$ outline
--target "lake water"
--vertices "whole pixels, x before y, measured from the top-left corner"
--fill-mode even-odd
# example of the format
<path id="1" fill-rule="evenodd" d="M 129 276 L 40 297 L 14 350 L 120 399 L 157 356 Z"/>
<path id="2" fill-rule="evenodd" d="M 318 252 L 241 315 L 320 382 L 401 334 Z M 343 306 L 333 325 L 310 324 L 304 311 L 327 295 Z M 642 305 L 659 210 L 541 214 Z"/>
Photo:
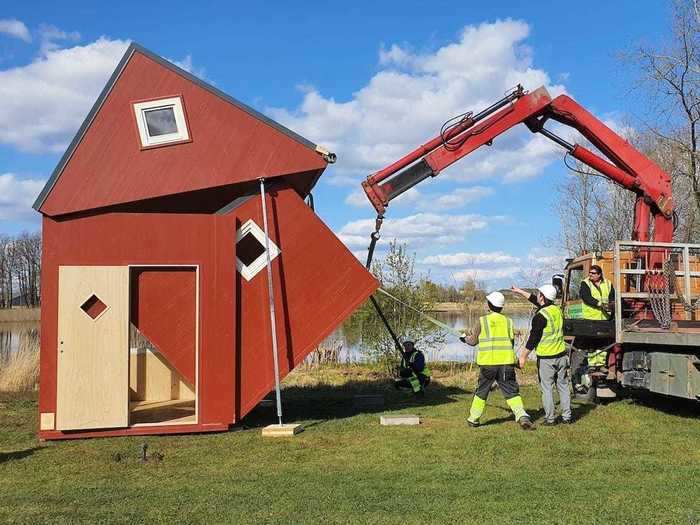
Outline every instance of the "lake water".
<path id="1" fill-rule="evenodd" d="M 0 323 L 0 363 L 5 362 L 11 354 L 19 350 L 21 344 L 28 345 L 36 345 L 38 340 L 39 322 L 10 322 L 8 323 Z"/>
<path id="2" fill-rule="evenodd" d="M 17 351 L 21 343 L 31 341 L 35 344 L 39 326 L 38 322 L 27 322 L 25 323 L 0 323 L 0 363 L 4 362 L 12 353 Z M 434 348 L 421 348 L 431 361 L 442 360 L 448 361 L 471 362 L 475 359 L 475 348 L 464 344 L 454 334 L 448 333 L 444 344 Z M 437 312 L 432 316 L 456 330 L 461 331 L 467 329 L 478 320 L 478 313 L 472 313 L 471 320 L 467 314 L 460 313 Z M 362 350 L 357 346 L 348 345 L 342 333 L 342 328 L 339 328 L 330 338 L 342 343 L 340 358 L 342 362 L 353 362 L 362 361 Z M 526 312 L 515 312 L 510 315 L 514 322 L 514 329 L 526 332 L 529 327 L 530 319 L 530 314 Z M 515 339 L 521 339 L 522 335 Z"/>
<path id="3" fill-rule="evenodd" d="M 462 343 L 457 336 L 448 332 L 444 344 L 434 348 L 420 348 L 430 361 L 446 361 L 473 362 L 476 357 L 476 348 Z M 458 331 L 467 331 L 475 324 L 482 313 L 472 312 L 471 316 L 460 312 L 435 312 L 430 315 Z M 524 345 L 524 339 L 530 327 L 531 315 L 529 311 L 517 311 L 508 314 L 513 320 L 516 332 L 516 348 L 521 341 Z M 341 353 L 341 361 L 357 362 L 362 360 L 362 350 L 357 346 L 348 345 L 342 333 L 341 327 L 329 338 L 343 342 L 343 349 Z"/>

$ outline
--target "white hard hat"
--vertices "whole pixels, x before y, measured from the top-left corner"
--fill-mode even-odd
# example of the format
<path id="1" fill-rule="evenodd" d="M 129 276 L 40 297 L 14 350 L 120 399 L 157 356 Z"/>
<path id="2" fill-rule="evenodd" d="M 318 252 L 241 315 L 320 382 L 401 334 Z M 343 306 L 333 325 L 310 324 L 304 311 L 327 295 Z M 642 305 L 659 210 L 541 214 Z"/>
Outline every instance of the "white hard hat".
<path id="1" fill-rule="evenodd" d="M 557 289 L 551 284 L 545 284 L 538 288 L 539 292 L 547 299 L 551 301 L 555 300 L 557 296 Z"/>
<path id="2" fill-rule="evenodd" d="M 494 307 L 501 308 L 505 305 L 505 297 L 501 292 L 495 291 L 486 296 L 487 301 L 493 305 Z"/>

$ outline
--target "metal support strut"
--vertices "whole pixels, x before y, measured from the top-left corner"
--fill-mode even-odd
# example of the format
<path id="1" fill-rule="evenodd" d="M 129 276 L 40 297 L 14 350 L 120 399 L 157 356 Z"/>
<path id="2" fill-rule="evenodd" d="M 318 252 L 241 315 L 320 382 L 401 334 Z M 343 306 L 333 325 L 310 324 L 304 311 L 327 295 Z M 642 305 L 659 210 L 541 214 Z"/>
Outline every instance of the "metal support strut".
<path id="1" fill-rule="evenodd" d="M 262 208 L 263 222 L 265 237 L 265 244 L 267 264 L 268 290 L 273 356 L 275 383 L 276 403 L 278 422 L 281 427 L 283 423 L 279 370 L 278 349 L 276 329 L 276 319 L 271 262 L 267 216 L 264 178 L 260 178 L 260 189 Z"/>
<path id="2" fill-rule="evenodd" d="M 371 240 L 368 250 L 368 254 L 366 262 L 366 266 L 367 270 L 371 271 L 371 265 L 376 244 L 380 237 L 380 231 L 384 218 L 382 214 L 378 214 L 375 223 L 375 230 L 371 235 Z M 376 311 L 393 340 L 398 351 L 403 358 L 404 355 L 403 347 L 401 344 L 397 336 L 390 325 L 373 294 L 370 299 Z"/>

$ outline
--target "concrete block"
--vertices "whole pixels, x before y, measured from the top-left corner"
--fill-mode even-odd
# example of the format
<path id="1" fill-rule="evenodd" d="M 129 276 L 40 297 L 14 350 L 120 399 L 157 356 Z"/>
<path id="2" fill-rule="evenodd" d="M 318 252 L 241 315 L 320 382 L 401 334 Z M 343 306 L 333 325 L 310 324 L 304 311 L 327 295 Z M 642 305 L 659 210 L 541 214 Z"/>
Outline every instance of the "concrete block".
<path id="1" fill-rule="evenodd" d="M 285 424 L 281 425 L 277 424 L 269 425 L 262 430 L 262 435 L 265 437 L 291 437 L 303 431 L 303 428 L 301 424 Z"/>
<path id="2" fill-rule="evenodd" d="M 406 425 L 419 425 L 421 422 L 419 416 L 413 415 L 392 415 L 390 416 L 380 416 L 380 424 L 383 426 Z"/>
<path id="3" fill-rule="evenodd" d="M 361 394 L 353 396 L 353 408 L 358 409 L 384 409 L 385 400 L 383 394 Z"/>

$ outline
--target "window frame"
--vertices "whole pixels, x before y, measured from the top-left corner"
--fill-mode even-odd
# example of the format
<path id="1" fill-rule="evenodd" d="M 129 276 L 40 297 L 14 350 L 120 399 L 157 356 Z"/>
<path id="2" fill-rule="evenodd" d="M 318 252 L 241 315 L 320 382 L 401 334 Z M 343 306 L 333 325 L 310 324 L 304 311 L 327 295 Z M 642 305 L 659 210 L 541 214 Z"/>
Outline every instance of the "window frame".
<path id="1" fill-rule="evenodd" d="M 190 131 L 182 97 L 183 96 L 179 95 L 131 102 L 142 149 L 148 149 L 168 145 L 185 143 L 191 141 Z M 148 131 L 148 125 L 146 119 L 146 112 L 164 108 L 172 108 L 174 115 L 177 128 L 177 132 L 155 136 L 151 136 Z"/>
<path id="2" fill-rule="evenodd" d="M 237 245 L 239 241 L 247 235 L 252 234 L 261 244 L 266 249 L 253 261 L 249 265 L 245 265 L 236 254 L 236 267 L 238 272 L 243 276 L 246 281 L 250 281 L 261 271 L 267 266 L 267 258 L 266 237 L 264 232 L 260 227 L 253 219 L 249 219 L 241 225 L 236 232 L 236 237 L 235 244 Z M 281 251 L 273 241 L 269 238 L 269 249 L 271 261 L 280 255 Z"/>

